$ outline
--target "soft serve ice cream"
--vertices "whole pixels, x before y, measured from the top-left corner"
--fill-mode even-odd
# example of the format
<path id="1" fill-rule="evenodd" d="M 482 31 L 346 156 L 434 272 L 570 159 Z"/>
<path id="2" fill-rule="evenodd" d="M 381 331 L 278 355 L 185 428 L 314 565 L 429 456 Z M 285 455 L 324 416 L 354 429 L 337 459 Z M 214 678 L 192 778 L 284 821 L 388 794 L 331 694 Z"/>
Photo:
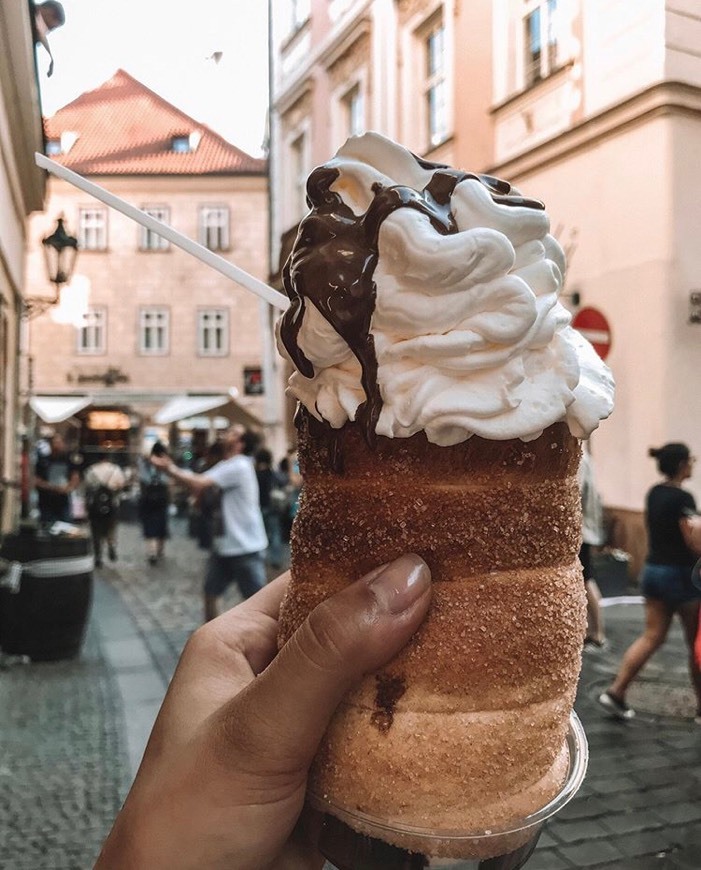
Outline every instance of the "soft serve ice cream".
<path id="1" fill-rule="evenodd" d="M 459 443 L 474 434 L 493 440 L 537 438 L 549 425 L 565 419 L 573 435 L 585 438 L 612 409 L 613 382 L 610 373 L 586 340 L 570 326 L 570 315 L 558 300 L 565 269 L 564 252 L 549 232 L 549 220 L 542 203 L 524 198 L 505 181 L 425 163 L 402 147 L 374 133 L 350 139 L 332 160 L 312 172 L 307 186 L 312 212 L 303 221 L 284 277 L 292 305 L 281 321 L 279 347 L 296 368 L 288 387 L 313 416 L 338 430 L 348 420 L 359 420 L 369 436 L 408 437 L 422 430 L 430 442 L 443 446 Z"/>

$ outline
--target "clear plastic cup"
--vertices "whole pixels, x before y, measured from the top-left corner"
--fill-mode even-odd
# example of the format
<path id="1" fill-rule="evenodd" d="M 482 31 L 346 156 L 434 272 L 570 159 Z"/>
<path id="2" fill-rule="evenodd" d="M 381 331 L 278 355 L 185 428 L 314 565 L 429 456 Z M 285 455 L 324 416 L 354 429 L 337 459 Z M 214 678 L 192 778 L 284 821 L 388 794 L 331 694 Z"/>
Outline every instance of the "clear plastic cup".
<path id="1" fill-rule="evenodd" d="M 438 825 L 431 829 L 411 827 L 345 810 L 314 794 L 308 794 L 307 829 L 317 848 L 337 870 L 449 870 L 516 870 L 524 866 L 534 851 L 545 821 L 562 809 L 578 791 L 584 779 L 588 761 L 588 745 L 581 721 L 573 710 L 566 740 L 569 757 L 568 775 L 559 793 L 539 810 L 504 827 L 478 831 L 442 830 Z"/>

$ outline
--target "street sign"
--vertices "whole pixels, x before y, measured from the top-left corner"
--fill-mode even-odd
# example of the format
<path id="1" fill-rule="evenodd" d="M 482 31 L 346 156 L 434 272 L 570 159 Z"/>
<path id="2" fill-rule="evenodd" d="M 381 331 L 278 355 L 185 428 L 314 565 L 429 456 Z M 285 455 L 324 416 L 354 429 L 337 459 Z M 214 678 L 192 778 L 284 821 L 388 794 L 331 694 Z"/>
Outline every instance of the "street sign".
<path id="1" fill-rule="evenodd" d="M 602 360 L 607 359 L 611 346 L 611 329 L 605 316 L 598 309 L 587 307 L 577 312 L 572 321 L 572 326 L 580 332 L 593 346 L 595 350 Z"/>
<path id="2" fill-rule="evenodd" d="M 261 395 L 265 392 L 264 387 L 263 376 L 261 367 L 245 367 L 243 371 L 244 377 L 244 395 Z"/>

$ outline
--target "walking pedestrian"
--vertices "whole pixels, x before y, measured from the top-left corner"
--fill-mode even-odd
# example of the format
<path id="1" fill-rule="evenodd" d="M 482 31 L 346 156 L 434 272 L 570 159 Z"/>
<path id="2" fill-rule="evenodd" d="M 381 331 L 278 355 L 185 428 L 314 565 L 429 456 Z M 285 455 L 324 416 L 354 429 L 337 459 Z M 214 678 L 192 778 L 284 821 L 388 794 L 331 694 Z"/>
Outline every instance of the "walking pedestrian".
<path id="1" fill-rule="evenodd" d="M 155 467 L 185 486 L 195 495 L 213 487 L 218 487 L 221 493 L 220 518 L 219 527 L 215 533 L 204 585 L 204 610 L 205 622 L 218 616 L 220 598 L 231 583 L 235 582 L 244 598 L 248 598 L 263 587 L 266 581 L 264 555 L 268 543 L 259 502 L 259 492 L 252 455 L 258 446 L 259 436 L 235 423 L 227 429 L 222 440 L 225 458 L 210 469 L 200 474 L 178 468 L 168 456 L 152 456 L 151 461 Z"/>
<path id="2" fill-rule="evenodd" d="M 213 487 L 204 490 L 198 494 L 191 497 L 191 514 L 192 534 L 197 540 L 199 548 L 205 550 L 210 550 L 214 539 L 215 526 L 220 508 L 219 488 Z M 198 459 L 193 470 L 198 473 L 204 473 L 224 458 L 223 446 L 221 441 L 216 440 L 206 447 L 202 457 Z"/>
<path id="3" fill-rule="evenodd" d="M 585 651 L 597 650 L 605 648 L 606 642 L 602 610 L 600 604 L 601 594 L 593 572 L 592 548 L 601 546 L 605 540 L 602 503 L 596 488 L 592 461 L 586 444 L 583 449 L 579 475 L 582 510 L 582 542 L 579 554 L 579 558 L 582 565 L 587 605 L 587 633 L 584 644 Z"/>
<path id="4" fill-rule="evenodd" d="M 170 493 L 168 477 L 150 461 L 141 459 L 139 471 L 139 513 L 143 535 L 146 545 L 148 564 L 155 565 L 164 554 L 165 543 L 169 536 L 168 521 L 169 517 Z M 165 446 L 157 441 L 150 452 L 151 460 L 155 457 L 167 457 Z"/>
<path id="5" fill-rule="evenodd" d="M 288 512 L 289 498 L 285 488 L 285 481 L 281 474 L 273 467 L 273 457 L 271 451 L 266 448 L 260 448 L 256 454 L 256 473 L 259 489 L 259 499 L 269 546 L 266 555 L 266 562 L 271 568 L 281 569 L 283 561 L 283 549 L 281 523 L 281 518 Z"/>
<path id="6" fill-rule="evenodd" d="M 70 522 L 72 518 L 70 495 L 80 484 L 80 457 L 70 455 L 62 436 L 56 432 L 50 439 L 48 452 L 40 452 L 36 460 L 35 471 L 35 486 L 37 490 L 40 519 L 42 524 L 50 524 L 57 521 Z"/>
<path id="7" fill-rule="evenodd" d="M 126 487 L 126 479 L 123 470 L 105 454 L 100 453 L 97 462 L 90 466 L 85 475 L 86 508 L 91 529 L 96 566 L 100 567 L 102 563 L 103 544 L 106 540 L 109 559 L 115 562 L 117 558 L 116 542 L 119 502 L 119 493 Z"/>
<path id="8" fill-rule="evenodd" d="M 674 614 L 679 615 L 689 652 L 689 669 L 697 701 L 696 723 L 701 724 L 701 671 L 693 652 L 699 617 L 701 590 L 692 581 L 692 571 L 701 550 L 698 539 L 700 518 L 697 513 L 694 497 L 681 486 L 691 475 L 695 459 L 685 443 L 669 443 L 658 449 L 650 450 L 664 479 L 649 490 L 646 500 L 646 521 L 649 543 L 648 553 L 641 577 L 641 591 L 644 597 L 646 622 L 644 633 L 626 650 L 616 677 L 610 687 L 598 697 L 599 703 L 617 718 L 628 720 L 636 714 L 626 701 L 626 693 L 632 681 L 654 653 L 664 644 Z"/>

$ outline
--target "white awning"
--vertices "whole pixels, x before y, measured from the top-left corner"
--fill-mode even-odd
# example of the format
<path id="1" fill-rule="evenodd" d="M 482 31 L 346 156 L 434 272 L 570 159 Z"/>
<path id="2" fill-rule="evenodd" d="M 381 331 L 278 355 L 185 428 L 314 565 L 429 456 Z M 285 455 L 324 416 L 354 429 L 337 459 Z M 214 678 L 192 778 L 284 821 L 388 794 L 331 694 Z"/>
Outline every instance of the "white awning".
<path id="1" fill-rule="evenodd" d="M 228 395 L 195 396 L 181 395 L 173 398 L 157 411 L 153 418 L 156 424 L 165 425 L 191 417 L 203 415 L 226 404 L 229 400 Z"/>
<path id="2" fill-rule="evenodd" d="M 92 397 L 86 396 L 33 396 L 30 400 L 30 406 L 43 421 L 49 424 L 59 423 L 68 419 L 92 403 Z"/>
<path id="3" fill-rule="evenodd" d="M 181 395 L 170 400 L 156 412 L 153 418 L 154 422 L 159 425 L 165 425 L 186 420 L 195 417 L 205 417 L 209 419 L 216 417 L 223 417 L 232 422 L 240 423 L 246 426 L 260 427 L 260 421 L 235 401 L 231 395 L 225 394 L 217 395 Z"/>

